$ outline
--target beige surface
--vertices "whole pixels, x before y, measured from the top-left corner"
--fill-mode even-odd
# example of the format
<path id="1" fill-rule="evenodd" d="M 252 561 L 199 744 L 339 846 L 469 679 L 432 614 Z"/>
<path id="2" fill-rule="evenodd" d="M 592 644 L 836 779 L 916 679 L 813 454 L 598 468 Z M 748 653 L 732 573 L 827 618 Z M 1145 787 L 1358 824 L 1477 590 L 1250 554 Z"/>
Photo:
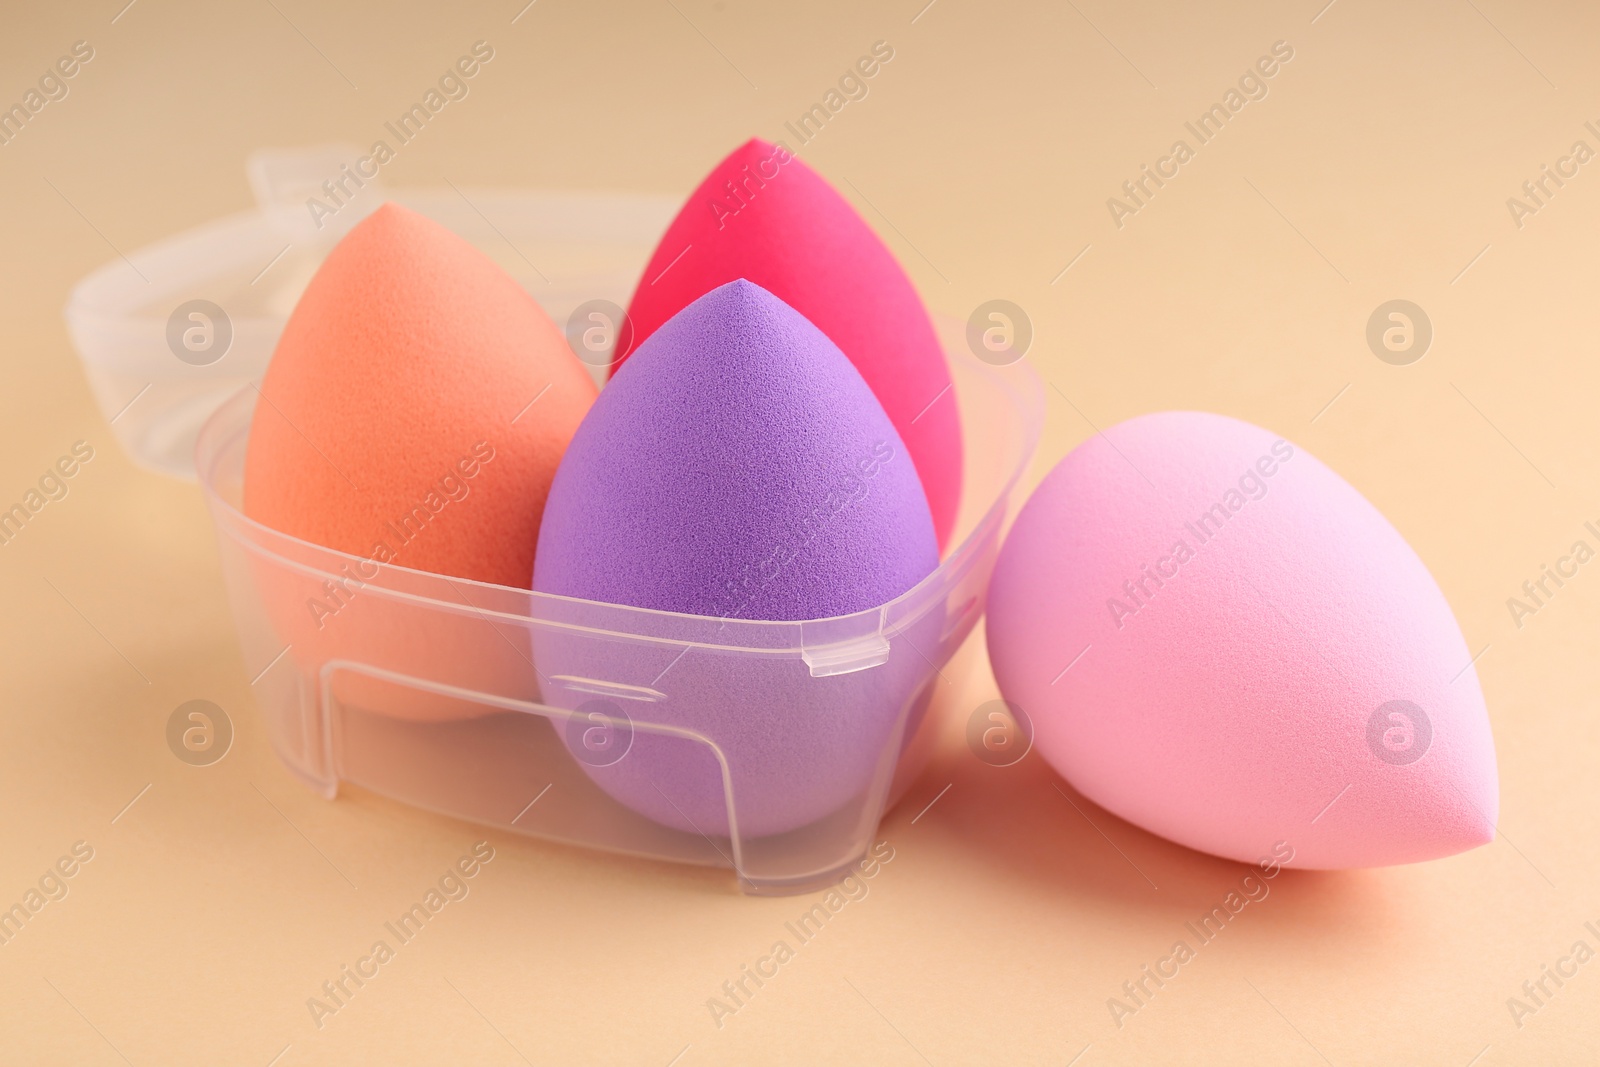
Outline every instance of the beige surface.
<path id="1" fill-rule="evenodd" d="M 1600 119 L 1593 7 L 1486 0 L 1213 5 L 1005 4 L 916 0 L 874 9 L 665 0 L 617 9 L 552 0 L 475 5 L 341 6 L 285 1 L 203 4 L 97 2 L 0 16 L 0 99 L 17 99 L 74 40 L 90 40 L 96 56 L 0 157 L 1 500 L 10 503 L 80 437 L 97 455 L 0 556 L 4 696 L 0 718 L 0 899 L 9 904 L 82 839 L 94 856 L 0 955 L 0 1061 L 7 1063 L 579 1063 L 1070 1063 L 1220 1062 L 1509 1064 L 1594 1063 L 1600 1055 L 1600 963 L 1589 962 L 1519 1029 L 1505 1002 L 1600 921 L 1595 631 L 1600 581 L 1585 570 L 1519 631 L 1504 602 L 1600 517 L 1594 407 L 1600 175 L 1592 162 L 1518 229 L 1505 202 Z M 240 164 L 253 147 L 368 139 L 480 37 L 497 52 L 472 89 L 385 171 L 393 184 L 635 189 L 684 194 L 720 154 L 752 132 L 775 139 L 880 38 L 896 56 L 803 154 L 833 179 L 848 179 L 935 309 L 960 316 L 993 296 L 1021 303 L 1037 325 L 1033 361 L 1055 387 L 1036 476 L 1097 426 L 1174 405 L 1223 411 L 1268 426 L 1310 448 L 1372 498 L 1430 564 L 1475 651 L 1499 746 L 1503 837 L 1470 855 L 1405 869 L 1289 875 L 1119 1030 L 1106 1003 L 1241 878 L 1242 868 L 1180 849 L 1086 806 L 1098 829 L 1062 801 L 1037 757 L 1004 772 L 979 764 L 956 739 L 880 831 L 896 856 L 836 920 L 719 1030 L 705 1001 L 765 951 L 810 900 L 740 898 L 723 874 L 624 860 L 492 834 L 495 857 L 449 909 L 318 1031 L 305 1002 L 483 835 L 473 828 L 359 794 L 329 804 L 290 779 L 266 748 L 230 625 L 210 528 L 196 488 L 137 471 L 117 449 L 71 350 L 58 312 L 72 282 L 116 253 L 249 205 Z M 1253 103 L 1119 230 L 1105 203 L 1279 39 L 1295 53 Z M 200 770 L 174 760 L 162 736 L 171 709 L 198 696 L 232 711 L 240 736 L 223 762 Z M 1431 352 L 1412 367 L 1380 363 L 1362 337 L 1369 312 L 1396 296 L 1424 306 L 1437 330 Z M 954 701 L 958 718 L 994 693 L 982 661 Z"/>

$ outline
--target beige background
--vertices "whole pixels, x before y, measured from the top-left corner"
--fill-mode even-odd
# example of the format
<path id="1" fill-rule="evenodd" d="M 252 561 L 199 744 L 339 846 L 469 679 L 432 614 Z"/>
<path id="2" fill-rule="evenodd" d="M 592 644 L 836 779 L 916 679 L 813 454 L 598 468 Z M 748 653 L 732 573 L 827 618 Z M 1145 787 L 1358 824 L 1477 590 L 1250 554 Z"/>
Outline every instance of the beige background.
<path id="1" fill-rule="evenodd" d="M 1589 963 L 1518 1029 L 1505 1002 L 1600 920 L 1595 641 L 1600 579 L 1586 570 L 1519 631 L 1505 601 L 1600 517 L 1594 410 L 1600 163 L 1591 163 L 1519 230 L 1505 202 L 1600 120 L 1599 16 L 1590 5 L 1469 0 L 1190 4 L 904 2 L 872 6 L 654 0 L 630 5 L 522 2 L 346 6 L 277 0 L 96 2 L 0 12 L 0 99 L 16 99 L 74 40 L 89 39 L 97 57 L 0 157 L 1 500 L 10 503 L 80 437 L 98 456 L 0 555 L 0 901 L 13 901 L 80 838 L 95 857 L 0 955 L 0 1061 L 7 1063 L 817 1063 L 1596 1063 L 1600 1050 L 1600 963 Z M 1025 306 L 1038 331 L 1030 358 L 1054 387 L 1035 477 L 1096 427 L 1164 407 L 1210 408 L 1262 424 L 1309 447 L 1375 501 L 1431 566 L 1475 651 L 1501 759 L 1502 837 L 1471 854 L 1411 868 L 1286 876 L 1120 1030 L 1105 1004 L 1244 873 L 1060 798 L 1036 756 L 1004 772 L 980 764 L 959 742 L 960 718 L 995 691 L 981 658 L 960 682 L 949 745 L 882 830 L 895 861 L 721 1030 L 704 1002 L 776 940 L 809 899 L 742 899 L 725 874 L 628 860 L 492 833 L 497 856 L 453 905 L 319 1032 L 304 1003 L 482 833 L 364 794 L 326 803 L 289 778 L 266 748 L 233 633 L 199 490 L 132 467 L 93 403 L 59 315 L 71 283 L 116 254 L 249 205 L 242 159 L 255 147 L 369 139 L 477 38 L 498 52 L 472 89 L 384 172 L 393 185 L 616 188 L 684 195 L 723 152 L 752 133 L 775 138 L 879 38 L 896 57 L 804 153 L 835 182 L 848 177 L 883 215 L 857 200 L 938 311 L 962 316 L 998 296 Z M 1278 39 L 1296 55 L 1233 123 L 1119 231 L 1105 202 Z M 225 761 L 200 770 L 173 759 L 162 733 L 172 708 L 199 696 L 230 710 L 240 735 Z M 1367 315 L 1395 296 L 1425 307 L 1437 336 L 1421 363 L 1386 366 L 1364 344 Z"/>

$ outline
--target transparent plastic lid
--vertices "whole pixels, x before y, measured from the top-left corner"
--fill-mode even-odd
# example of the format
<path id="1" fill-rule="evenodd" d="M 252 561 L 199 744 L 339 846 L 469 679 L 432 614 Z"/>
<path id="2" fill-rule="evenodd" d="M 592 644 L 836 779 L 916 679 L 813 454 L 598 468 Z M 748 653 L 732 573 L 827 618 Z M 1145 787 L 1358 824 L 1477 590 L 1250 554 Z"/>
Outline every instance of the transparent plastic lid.
<path id="1" fill-rule="evenodd" d="M 371 180 L 335 213 L 314 219 L 305 202 L 313 194 L 328 199 L 319 186 L 361 153 L 352 148 L 334 147 L 258 152 L 247 163 L 258 209 L 213 222 L 110 261 L 75 285 L 63 314 L 98 404 L 130 458 L 147 469 L 192 480 L 195 436 L 207 417 L 248 382 L 260 380 L 290 312 L 323 258 L 350 228 L 387 198 L 421 212 L 472 242 L 512 274 L 562 326 L 580 304 L 599 297 L 626 306 L 638 274 L 678 207 L 670 197 L 630 194 L 456 189 L 388 191 Z"/>

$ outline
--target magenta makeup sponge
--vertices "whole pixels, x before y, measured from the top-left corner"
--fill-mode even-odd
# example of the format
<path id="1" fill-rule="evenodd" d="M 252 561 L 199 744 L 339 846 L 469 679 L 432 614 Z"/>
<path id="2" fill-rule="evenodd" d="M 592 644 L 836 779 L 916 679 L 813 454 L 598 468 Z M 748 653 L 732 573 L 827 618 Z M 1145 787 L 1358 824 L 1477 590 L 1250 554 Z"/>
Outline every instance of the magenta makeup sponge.
<path id="1" fill-rule="evenodd" d="M 557 471 L 540 528 L 532 586 L 541 593 L 731 620 L 812 620 L 848 614 L 888 603 L 935 570 L 939 557 L 927 501 L 894 427 L 856 370 L 833 343 L 799 313 L 759 286 L 742 279 L 709 291 L 656 331 L 605 389 L 577 431 Z M 728 656 L 704 650 L 611 645 L 536 629 L 535 662 L 551 683 L 545 699 L 569 708 L 583 705 L 593 684 L 565 692 L 561 679 L 599 679 L 659 695 L 621 710 L 646 721 L 698 731 L 720 747 L 729 764 L 740 834 L 769 834 L 803 825 L 833 811 L 867 785 L 894 723 L 927 670 L 907 650 L 866 672 L 814 679 L 800 657 Z M 707 833 L 728 833 L 723 783 L 709 746 L 640 732 L 624 758 L 609 766 L 585 768 L 611 795 L 661 823 Z"/>
<path id="2" fill-rule="evenodd" d="M 1040 754 L 1082 794 L 1132 823 L 1192 848 L 1248 863 L 1292 849 L 1294 867 L 1343 868 L 1407 863 L 1449 855 L 1491 841 L 1499 810 L 1496 762 L 1486 709 L 1467 646 L 1441 590 L 1406 541 L 1362 495 L 1305 450 L 1250 424 L 1210 413 L 1170 412 L 1134 418 L 1085 441 L 1048 474 L 1021 512 L 997 562 L 988 601 L 988 646 L 1001 691 L 1033 720 Z"/>
<path id="3" fill-rule="evenodd" d="M 958 409 L 945 356 L 919 296 L 894 256 L 849 203 L 823 178 L 782 147 L 752 139 L 725 158 L 693 192 L 661 240 L 638 285 L 629 308 L 635 349 L 675 314 L 712 289 L 742 277 L 762 286 L 807 318 L 844 352 L 879 401 L 906 447 L 927 495 L 940 546 L 947 542 L 954 528 L 961 494 L 963 451 Z"/>

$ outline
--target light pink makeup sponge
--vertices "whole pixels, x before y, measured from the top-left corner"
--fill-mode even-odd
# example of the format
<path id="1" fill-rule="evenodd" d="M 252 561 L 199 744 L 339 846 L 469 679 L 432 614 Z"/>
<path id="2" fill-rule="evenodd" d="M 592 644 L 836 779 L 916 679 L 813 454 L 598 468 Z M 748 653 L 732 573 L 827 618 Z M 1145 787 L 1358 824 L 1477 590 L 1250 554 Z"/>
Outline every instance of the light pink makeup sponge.
<path id="1" fill-rule="evenodd" d="M 1404 539 L 1362 495 L 1303 449 L 1251 424 L 1212 414 L 1175 412 L 1136 417 L 1085 441 L 1047 476 L 1021 512 L 997 562 L 988 601 L 988 646 L 1001 691 L 1032 719 L 1040 753 L 1085 796 L 1132 823 L 1197 850 L 1252 863 L 1286 842 L 1298 868 L 1344 868 L 1406 863 L 1449 855 L 1491 841 L 1499 810 L 1496 762 L 1486 711 L 1467 645 L 1437 584 Z"/>

